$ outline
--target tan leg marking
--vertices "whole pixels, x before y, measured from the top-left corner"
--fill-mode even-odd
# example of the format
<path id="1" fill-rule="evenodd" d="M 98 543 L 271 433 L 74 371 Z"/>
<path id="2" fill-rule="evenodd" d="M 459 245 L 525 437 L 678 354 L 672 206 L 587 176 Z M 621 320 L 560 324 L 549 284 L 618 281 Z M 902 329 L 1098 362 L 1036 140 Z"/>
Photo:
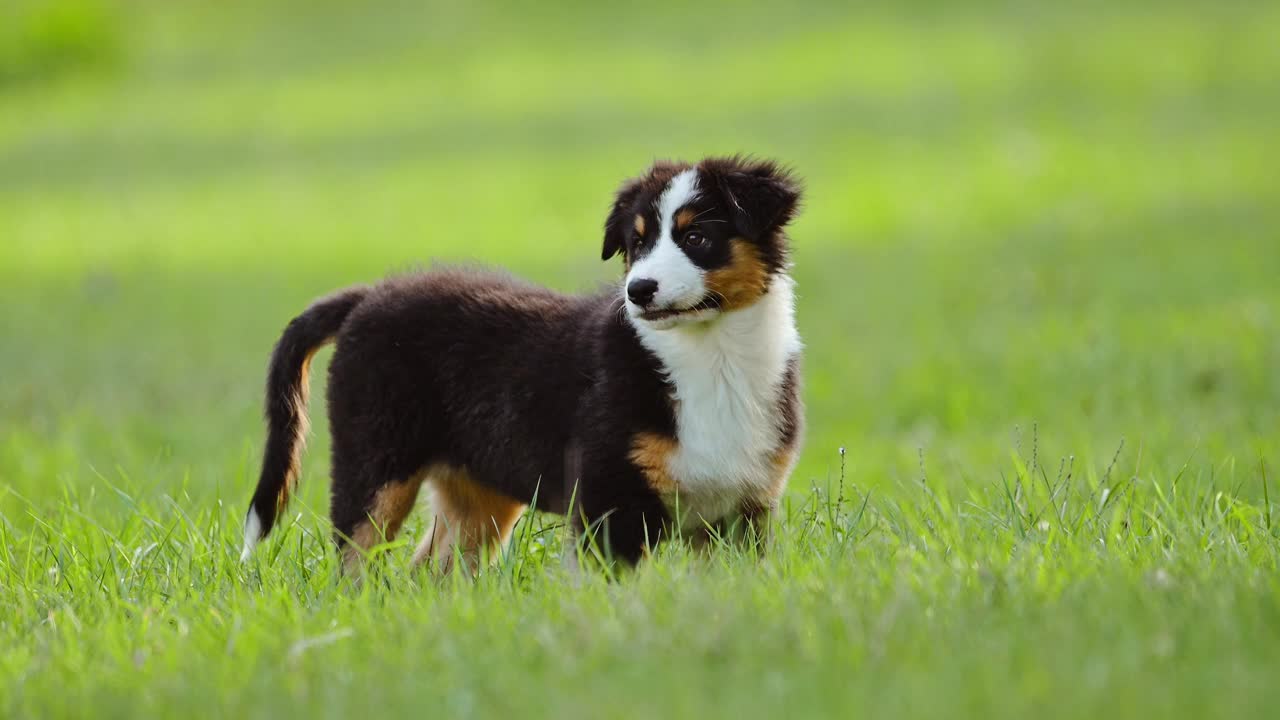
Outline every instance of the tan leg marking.
<path id="1" fill-rule="evenodd" d="M 747 240 L 740 238 L 730 239 L 731 259 L 727 266 L 707 273 L 706 278 L 707 287 L 721 296 L 722 308 L 727 311 L 749 306 L 756 302 L 766 291 L 768 282 L 768 274 L 757 248 Z"/>
<path id="2" fill-rule="evenodd" d="M 348 574 L 358 572 L 363 562 L 364 554 L 375 545 L 393 540 L 414 506 L 422 481 L 422 474 L 405 481 L 388 483 L 376 492 L 367 518 L 356 525 L 349 542 L 343 549 L 342 556 L 344 569 Z"/>
<path id="3" fill-rule="evenodd" d="M 772 471 L 769 485 L 760 497 L 746 499 L 739 508 L 740 517 L 735 540 L 749 546 L 762 556 L 772 540 L 771 515 L 778 506 L 790 475 L 798 458 L 798 446 L 790 445 L 777 450 L 771 458 Z"/>
<path id="4" fill-rule="evenodd" d="M 677 451 L 678 445 L 676 439 L 657 433 L 642 432 L 635 435 L 629 457 L 644 475 L 651 489 L 661 497 L 676 492 L 677 486 L 667 470 L 669 458 Z"/>
<path id="5" fill-rule="evenodd" d="M 786 487 L 789 478 L 799 457 L 798 449 L 793 445 L 779 449 L 771 458 L 772 464 L 772 475 L 767 498 L 762 498 L 770 508 L 775 508 Z"/>
<path id="6" fill-rule="evenodd" d="M 473 572 L 478 571 L 482 560 L 492 559 L 507 542 L 513 528 L 525 509 L 525 505 L 475 482 L 463 469 L 435 465 L 428 470 L 427 478 L 434 517 L 431 529 L 427 532 L 415 553 L 413 562 L 416 567 L 430 560 L 442 574 L 450 572 L 456 556 L 460 556 L 465 566 Z"/>

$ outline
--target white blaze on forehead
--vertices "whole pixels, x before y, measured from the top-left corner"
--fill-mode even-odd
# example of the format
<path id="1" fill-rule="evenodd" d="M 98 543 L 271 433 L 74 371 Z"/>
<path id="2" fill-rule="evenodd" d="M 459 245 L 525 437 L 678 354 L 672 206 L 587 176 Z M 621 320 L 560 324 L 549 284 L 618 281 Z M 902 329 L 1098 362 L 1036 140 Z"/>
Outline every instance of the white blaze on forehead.
<path id="1" fill-rule="evenodd" d="M 659 240 L 670 237 L 676 213 L 682 208 L 695 200 L 698 196 L 698 178 L 696 169 L 690 168 L 676 175 L 668 184 L 658 201 L 658 216 L 660 227 Z"/>
<path id="2" fill-rule="evenodd" d="M 703 273 L 676 244 L 672 236 L 675 213 L 698 197 L 697 171 L 689 168 L 672 178 L 657 201 L 658 208 L 659 232 L 652 250 L 634 264 L 626 280 L 645 278 L 655 280 L 659 285 L 651 306 L 661 309 L 682 309 L 694 306 L 705 297 L 706 291 Z"/>

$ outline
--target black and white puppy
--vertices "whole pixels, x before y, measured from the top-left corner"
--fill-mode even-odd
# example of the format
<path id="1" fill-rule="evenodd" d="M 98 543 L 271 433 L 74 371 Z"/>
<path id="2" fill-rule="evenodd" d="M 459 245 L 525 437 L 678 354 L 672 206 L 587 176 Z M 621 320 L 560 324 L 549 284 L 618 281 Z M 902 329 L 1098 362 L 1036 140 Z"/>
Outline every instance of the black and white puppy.
<path id="1" fill-rule="evenodd" d="M 475 567 L 482 555 L 502 547 L 525 507 L 571 515 L 577 527 L 591 526 L 614 557 L 633 563 L 660 539 L 740 520 L 759 530 L 782 493 L 797 454 L 802 417 L 799 389 L 800 340 L 795 324 L 785 227 L 796 213 L 800 190 L 794 177 L 771 162 L 732 157 L 706 159 L 696 165 L 661 162 L 620 187 L 605 226 L 603 259 L 622 254 L 627 272 L 619 290 L 584 297 L 561 294 L 496 273 L 451 268 L 389 279 L 375 286 L 351 288 L 319 300 L 289 324 L 272 353 L 265 393 L 268 434 L 260 480 L 246 518 L 244 556 L 272 530 L 299 475 L 299 454 L 306 430 L 307 374 L 311 358 L 324 343 L 337 341 L 329 372 L 328 406 L 332 439 L 331 517 L 345 569 L 356 570 L 367 548 L 394 537 L 426 483 L 435 520 L 414 557 L 448 571 L 455 556 Z"/>

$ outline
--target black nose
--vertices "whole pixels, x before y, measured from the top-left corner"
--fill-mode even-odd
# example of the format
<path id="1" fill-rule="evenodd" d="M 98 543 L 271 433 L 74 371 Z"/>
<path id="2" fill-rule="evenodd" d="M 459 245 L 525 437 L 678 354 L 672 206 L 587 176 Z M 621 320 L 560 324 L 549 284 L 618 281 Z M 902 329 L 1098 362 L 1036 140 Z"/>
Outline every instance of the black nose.
<path id="1" fill-rule="evenodd" d="M 651 279 L 643 278 L 631 281 L 627 287 L 627 293 L 628 297 L 634 304 L 642 306 L 648 305 L 653 299 L 658 289 L 658 281 Z"/>

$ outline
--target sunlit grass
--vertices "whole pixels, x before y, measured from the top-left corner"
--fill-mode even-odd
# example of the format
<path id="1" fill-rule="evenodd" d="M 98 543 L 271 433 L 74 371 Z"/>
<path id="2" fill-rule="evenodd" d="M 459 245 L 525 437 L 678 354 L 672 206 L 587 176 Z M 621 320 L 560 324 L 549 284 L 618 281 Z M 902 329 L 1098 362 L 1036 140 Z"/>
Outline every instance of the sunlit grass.
<path id="1" fill-rule="evenodd" d="M 6 518 L 1 559 L 8 633 L 28 639 L 3 654 L 13 713 L 152 713 L 212 703 L 227 715 L 348 715 L 375 699 L 396 708 L 594 717 L 593 703 L 608 703 L 619 716 L 646 716 L 656 712 L 838 714 L 846 710 L 930 715 L 987 710 L 1019 715 L 1054 699 L 1055 714 L 1084 716 L 1105 711 L 1178 713 L 1258 711 L 1276 657 L 1279 535 L 1268 506 L 1241 499 L 1234 489 L 1254 468 L 1209 477 L 1140 475 L 1121 447 L 1104 467 L 1063 458 L 1046 468 L 1033 444 L 999 475 L 958 485 L 928 474 L 900 484 L 871 490 L 842 477 L 791 495 L 764 560 L 729 544 L 702 555 L 672 544 L 636 571 L 615 578 L 563 566 L 565 531 L 550 517 L 522 520 L 510 551 L 475 581 L 456 576 L 444 582 L 404 569 L 411 538 L 375 548 L 371 575 L 360 585 L 340 580 L 321 517 L 304 510 L 247 565 L 236 560 L 239 531 L 221 502 L 196 504 L 179 484 L 158 493 L 124 477 L 65 489 L 53 510 Z M 1141 688 L 1171 675 L 1189 679 L 1148 695 Z"/>

